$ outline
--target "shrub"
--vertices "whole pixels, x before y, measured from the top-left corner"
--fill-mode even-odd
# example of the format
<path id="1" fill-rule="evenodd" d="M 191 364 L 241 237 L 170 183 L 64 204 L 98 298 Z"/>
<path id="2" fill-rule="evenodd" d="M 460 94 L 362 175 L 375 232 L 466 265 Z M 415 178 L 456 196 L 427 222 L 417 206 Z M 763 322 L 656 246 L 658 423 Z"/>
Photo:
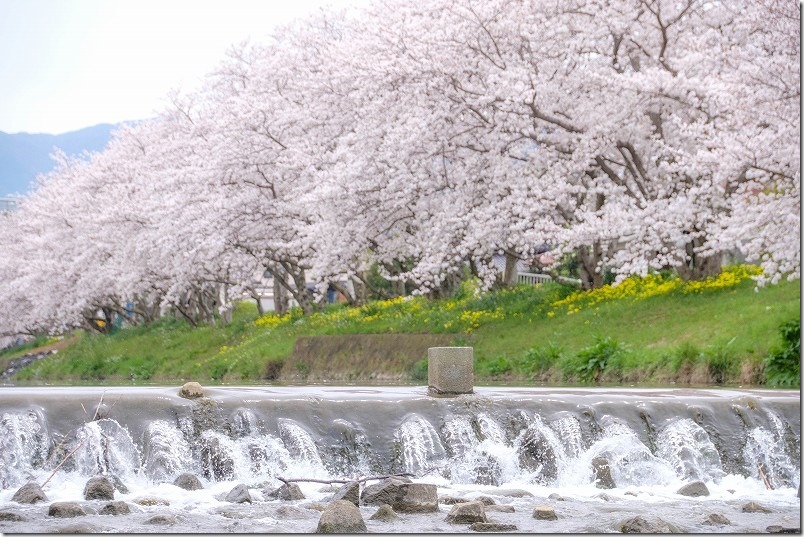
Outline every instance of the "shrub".
<path id="1" fill-rule="evenodd" d="M 409 373 L 412 380 L 417 381 L 428 381 L 428 362 L 427 358 L 423 358 L 413 364 L 410 368 Z"/>
<path id="2" fill-rule="evenodd" d="M 525 373 L 532 373 L 546 371 L 556 364 L 560 362 L 563 352 L 563 348 L 558 344 L 552 341 L 545 346 L 536 348 L 532 347 L 526 351 L 526 355 L 522 364 L 522 371 Z"/>
<path id="3" fill-rule="evenodd" d="M 734 374 L 737 367 L 737 362 L 732 352 L 727 347 L 721 347 L 707 353 L 706 354 L 708 370 L 713 382 L 717 384 L 723 384 Z"/>
<path id="4" fill-rule="evenodd" d="M 512 371 L 513 365 L 507 357 L 503 356 L 499 356 L 488 361 L 486 365 L 486 368 L 490 376 L 502 376 Z"/>
<path id="5" fill-rule="evenodd" d="M 695 345 L 689 342 L 684 342 L 678 347 L 674 351 L 671 361 L 671 367 L 673 372 L 676 373 L 685 365 L 693 366 L 699 362 L 703 355 L 702 351 Z"/>
<path id="6" fill-rule="evenodd" d="M 800 386 L 801 345 L 800 330 L 800 318 L 782 323 L 779 329 L 782 337 L 782 346 L 774 350 L 764 362 L 764 370 L 767 384 L 776 387 L 795 387 Z"/>
<path id="7" fill-rule="evenodd" d="M 603 373 L 615 363 L 617 359 L 621 358 L 624 350 L 620 343 L 615 339 L 608 337 L 604 338 L 596 337 L 596 344 L 585 348 L 578 352 L 574 367 L 574 372 L 580 383 L 598 383 Z"/>

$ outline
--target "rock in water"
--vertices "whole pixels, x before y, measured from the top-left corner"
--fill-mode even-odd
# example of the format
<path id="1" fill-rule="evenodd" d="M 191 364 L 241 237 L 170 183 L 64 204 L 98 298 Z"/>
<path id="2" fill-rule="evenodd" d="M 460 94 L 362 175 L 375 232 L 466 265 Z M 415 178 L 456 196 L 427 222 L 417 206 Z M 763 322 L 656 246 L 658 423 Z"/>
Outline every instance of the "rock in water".
<path id="1" fill-rule="evenodd" d="M 10 522 L 14 522 L 25 521 L 28 519 L 16 513 L 9 511 L 0 511 L 0 521 Z"/>
<path id="2" fill-rule="evenodd" d="M 195 475 L 191 473 L 182 473 L 181 475 L 177 476 L 173 483 L 174 485 L 186 490 L 199 490 L 204 488 L 199 478 Z"/>
<path id="3" fill-rule="evenodd" d="M 620 531 L 623 533 L 679 533 L 677 528 L 663 520 L 655 517 L 647 518 L 638 516 L 627 520 L 620 524 Z"/>
<path id="4" fill-rule="evenodd" d="M 539 520 L 557 520 L 558 517 L 553 507 L 548 505 L 537 505 L 534 509 L 532 517 Z"/>
<path id="5" fill-rule="evenodd" d="M 473 501 L 471 502 L 459 503 L 454 505 L 448 514 L 445 520 L 452 524 L 472 524 L 478 522 L 488 522 L 485 511 L 485 507 L 483 503 L 479 501 Z"/>
<path id="6" fill-rule="evenodd" d="M 76 502 L 54 502 L 49 507 L 48 512 L 48 516 L 60 518 L 67 518 L 86 515 L 86 513 L 82 507 Z"/>
<path id="7" fill-rule="evenodd" d="M 18 503 L 33 504 L 40 501 L 45 502 L 49 501 L 47 497 L 38 484 L 34 482 L 29 482 L 18 489 L 10 500 Z"/>
<path id="8" fill-rule="evenodd" d="M 332 499 L 333 500 L 344 500 L 352 502 L 354 505 L 359 506 L 360 496 L 360 483 L 356 481 L 346 484 L 336 491 Z"/>
<path id="9" fill-rule="evenodd" d="M 127 503 L 123 501 L 114 501 L 107 504 L 101 509 L 99 514 L 104 515 L 124 515 L 130 513 L 130 509 Z"/>
<path id="10" fill-rule="evenodd" d="M 333 500 L 321 516 L 315 533 L 365 533 L 368 531 L 359 509 L 352 502 L 344 500 Z"/>
<path id="11" fill-rule="evenodd" d="M 611 471 L 609 462 L 606 458 L 600 457 L 595 457 L 591 462 L 594 475 L 594 483 L 597 488 L 612 489 L 617 487 L 611 475 Z"/>
<path id="12" fill-rule="evenodd" d="M 175 524 L 177 520 L 175 516 L 168 514 L 156 514 L 148 519 L 143 523 L 153 525 L 171 525 Z"/>
<path id="13" fill-rule="evenodd" d="M 182 387 L 179 392 L 180 396 L 185 398 L 192 399 L 200 398 L 204 396 L 204 391 L 201 385 L 197 382 L 186 382 Z"/>
<path id="14" fill-rule="evenodd" d="M 696 481 L 687 484 L 680 488 L 677 492 L 677 494 L 692 497 L 709 496 L 710 492 L 704 483 L 700 481 Z"/>
<path id="15" fill-rule="evenodd" d="M 88 480 L 83 491 L 84 499 L 89 500 L 114 500 L 114 487 L 110 480 L 103 476 L 96 476 Z"/>
<path id="16" fill-rule="evenodd" d="M 753 513 L 770 513 L 773 511 L 768 508 L 756 502 L 752 501 L 745 504 L 741 507 L 742 512 Z"/>
<path id="17" fill-rule="evenodd" d="M 724 515 L 716 513 L 711 513 L 701 524 L 708 525 L 731 525 L 730 521 Z"/>
<path id="18" fill-rule="evenodd" d="M 515 531 L 519 528 L 513 524 L 505 524 L 486 522 L 477 522 L 470 525 L 470 530 L 477 532 L 486 532 L 497 533 L 509 531 Z"/>
<path id="19" fill-rule="evenodd" d="M 226 501 L 234 503 L 252 503 L 252 499 L 249 492 L 248 487 L 244 484 L 238 484 L 228 493 L 225 499 Z"/>
<path id="20" fill-rule="evenodd" d="M 370 520 L 389 521 L 395 520 L 399 520 L 400 518 L 394 511 L 391 506 L 387 504 L 382 504 L 379 508 L 370 518 Z"/>
<path id="21" fill-rule="evenodd" d="M 397 512 L 415 513 L 438 512 L 438 504 L 437 487 L 431 484 L 413 483 L 403 481 L 396 478 L 389 478 L 379 483 L 366 487 L 361 495 L 361 500 L 364 505 L 375 505 L 388 504 Z"/>
<path id="22" fill-rule="evenodd" d="M 278 498 L 284 501 L 293 501 L 305 499 L 305 497 L 300 488 L 298 484 L 294 483 L 288 483 L 282 485 L 278 490 Z"/>

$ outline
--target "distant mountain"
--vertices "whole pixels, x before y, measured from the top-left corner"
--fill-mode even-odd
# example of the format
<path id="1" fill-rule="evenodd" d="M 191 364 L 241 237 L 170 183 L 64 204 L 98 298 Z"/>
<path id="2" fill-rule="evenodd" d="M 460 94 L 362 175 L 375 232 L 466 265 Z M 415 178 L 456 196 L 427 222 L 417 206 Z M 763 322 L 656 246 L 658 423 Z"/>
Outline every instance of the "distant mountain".
<path id="1" fill-rule="evenodd" d="M 0 131 L 0 197 L 16 194 L 24 195 L 32 190 L 34 181 L 37 175 L 49 172 L 54 168 L 54 162 L 50 157 L 56 147 L 69 155 L 79 155 L 86 151 L 90 152 L 103 150 L 110 139 L 111 133 L 119 125 L 101 124 L 98 125 L 58 135 L 21 133 L 9 134 Z"/>

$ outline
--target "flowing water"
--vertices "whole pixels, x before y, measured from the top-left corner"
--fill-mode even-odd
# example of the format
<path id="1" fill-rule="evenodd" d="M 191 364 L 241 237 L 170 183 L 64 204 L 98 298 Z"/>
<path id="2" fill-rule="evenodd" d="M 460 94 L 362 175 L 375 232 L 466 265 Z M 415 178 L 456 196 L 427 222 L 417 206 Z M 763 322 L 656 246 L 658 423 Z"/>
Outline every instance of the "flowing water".
<path id="1" fill-rule="evenodd" d="M 0 532 L 55 532 L 79 523 L 99 532 L 313 532 L 321 513 L 311 505 L 328 501 L 333 488 L 314 482 L 299 483 L 307 499 L 289 502 L 267 498 L 263 491 L 282 485 L 278 477 L 329 480 L 398 473 L 416 474 L 413 481 L 436 484 L 439 496 L 474 498 L 482 495 L 514 507 L 514 512 L 488 512 L 491 521 L 516 525 L 521 532 L 614 532 L 622 521 L 637 516 L 660 517 L 685 532 L 764 532 L 769 525 L 800 528 L 800 393 L 793 391 L 745 390 L 513 388 L 476 387 L 474 394 L 451 398 L 428 398 L 425 387 L 207 387 L 205 399 L 189 400 L 178 396 L 178 387 L 106 388 L 3 388 L 0 392 L 0 511 L 22 515 L 23 521 L 0 520 Z M 108 502 L 82 499 L 87 478 L 100 474 L 118 477 L 129 491 L 115 493 L 115 500 L 127 501 L 133 512 L 120 516 L 92 514 L 70 520 L 47 516 L 49 502 L 74 500 L 95 513 Z M 403 514 L 397 522 L 369 521 L 377 506 L 360 507 L 370 532 L 469 532 L 468 526 L 448 524 L 444 519 L 453 506 L 441 504 L 438 514 Z M 10 501 L 17 489 L 30 480 L 42 484 L 53 474 L 43 489 L 49 501 L 30 505 Z M 593 460 L 602 457 L 608 461 L 615 488 L 597 488 Z M 171 484 L 183 471 L 197 474 L 205 488 L 189 492 Z M 235 505 L 224 498 L 237 484 L 246 484 L 254 502 Z M 691 481 L 704 481 L 711 495 L 693 498 L 676 492 Z M 552 505 L 559 518 L 554 521 L 533 519 L 533 508 L 541 504 Z M 752 500 L 766 507 L 771 513 L 744 513 L 741 507 Z M 727 517 L 730 525 L 705 525 L 704 520 L 713 512 Z M 156 514 L 172 515 L 173 524 L 164 526 L 145 523 Z M 146 496 L 164 501 L 156 505 L 139 505 Z"/>

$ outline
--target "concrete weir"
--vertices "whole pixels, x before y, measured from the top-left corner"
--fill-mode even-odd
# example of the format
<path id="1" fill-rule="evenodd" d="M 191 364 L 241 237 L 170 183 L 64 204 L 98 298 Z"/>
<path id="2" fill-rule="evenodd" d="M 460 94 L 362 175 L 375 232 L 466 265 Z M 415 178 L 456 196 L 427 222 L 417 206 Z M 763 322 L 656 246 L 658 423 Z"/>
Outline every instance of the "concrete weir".
<path id="1" fill-rule="evenodd" d="M 428 351 L 428 395 L 436 397 L 452 397 L 463 394 L 473 394 L 473 347 L 430 347 Z"/>

